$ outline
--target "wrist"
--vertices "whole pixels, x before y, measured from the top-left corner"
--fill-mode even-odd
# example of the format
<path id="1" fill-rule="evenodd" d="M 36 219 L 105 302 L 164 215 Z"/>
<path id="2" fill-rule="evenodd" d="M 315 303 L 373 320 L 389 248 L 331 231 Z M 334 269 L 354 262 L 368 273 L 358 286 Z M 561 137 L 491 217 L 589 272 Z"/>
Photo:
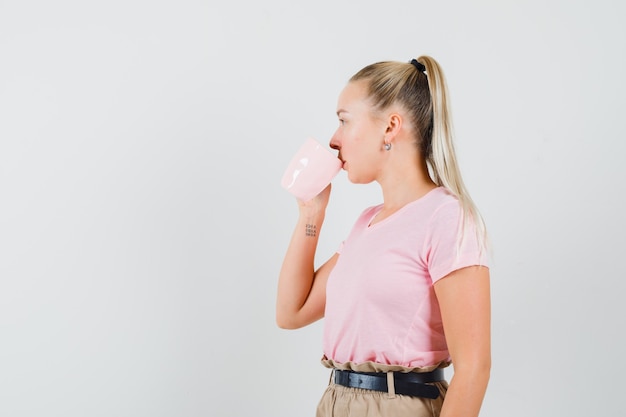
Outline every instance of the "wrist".
<path id="1" fill-rule="evenodd" d="M 324 220 L 324 213 L 301 213 L 301 215 L 298 224 L 298 229 L 304 232 L 304 235 L 308 237 L 316 237 L 318 236 Z"/>

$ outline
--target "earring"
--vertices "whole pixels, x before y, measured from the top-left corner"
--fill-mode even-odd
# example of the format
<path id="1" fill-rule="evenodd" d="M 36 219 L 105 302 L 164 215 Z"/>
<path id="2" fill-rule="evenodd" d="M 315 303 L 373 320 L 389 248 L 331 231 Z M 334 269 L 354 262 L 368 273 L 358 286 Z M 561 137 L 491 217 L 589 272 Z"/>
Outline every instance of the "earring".
<path id="1" fill-rule="evenodd" d="M 386 143 L 384 144 L 384 148 L 386 151 L 390 151 L 391 147 L 391 143 Z"/>

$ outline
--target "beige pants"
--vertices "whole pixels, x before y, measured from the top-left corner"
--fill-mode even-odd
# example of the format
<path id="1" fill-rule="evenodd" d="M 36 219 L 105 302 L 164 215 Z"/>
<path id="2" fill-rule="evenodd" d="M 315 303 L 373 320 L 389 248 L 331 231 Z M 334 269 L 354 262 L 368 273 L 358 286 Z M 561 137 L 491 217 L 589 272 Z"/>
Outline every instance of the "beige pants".
<path id="1" fill-rule="evenodd" d="M 439 417 L 448 384 L 444 381 L 430 384 L 438 387 L 441 395 L 436 399 L 421 398 L 395 394 L 391 388 L 389 392 L 382 392 L 363 389 L 346 387 L 334 384 L 332 373 L 331 380 L 320 401 L 317 410 L 316 417 Z M 364 372 L 381 372 L 379 365 L 365 369 L 360 365 L 358 371 Z"/>

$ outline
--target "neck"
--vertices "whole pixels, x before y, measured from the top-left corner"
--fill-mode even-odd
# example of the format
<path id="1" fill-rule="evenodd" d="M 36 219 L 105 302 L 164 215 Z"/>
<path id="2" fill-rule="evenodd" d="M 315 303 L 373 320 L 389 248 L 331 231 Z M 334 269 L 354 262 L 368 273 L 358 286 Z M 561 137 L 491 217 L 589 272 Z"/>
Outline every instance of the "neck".
<path id="1" fill-rule="evenodd" d="M 424 159 L 417 154 L 415 158 L 407 157 L 403 157 L 390 158 L 387 162 L 386 166 L 377 180 L 381 186 L 383 195 L 383 207 L 370 224 L 376 223 L 391 215 L 406 205 L 422 197 L 437 187 L 437 186 L 431 179 L 428 173 L 427 165 Z"/>
<path id="2" fill-rule="evenodd" d="M 405 205 L 422 197 L 430 191 L 437 187 L 428 174 L 428 169 L 425 161 L 421 157 L 419 162 L 414 160 L 404 164 L 395 162 L 379 181 L 383 192 L 384 206 L 384 211 L 393 211 L 397 210 Z"/>

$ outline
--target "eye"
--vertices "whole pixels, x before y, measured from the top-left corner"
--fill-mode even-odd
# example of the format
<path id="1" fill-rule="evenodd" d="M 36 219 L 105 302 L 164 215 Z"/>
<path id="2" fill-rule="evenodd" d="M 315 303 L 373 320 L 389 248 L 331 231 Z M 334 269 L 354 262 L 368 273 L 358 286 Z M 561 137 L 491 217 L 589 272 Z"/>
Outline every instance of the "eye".
<path id="1" fill-rule="evenodd" d="M 339 124 L 342 125 L 346 124 L 345 123 L 345 120 L 340 118 L 339 120 Z"/>

